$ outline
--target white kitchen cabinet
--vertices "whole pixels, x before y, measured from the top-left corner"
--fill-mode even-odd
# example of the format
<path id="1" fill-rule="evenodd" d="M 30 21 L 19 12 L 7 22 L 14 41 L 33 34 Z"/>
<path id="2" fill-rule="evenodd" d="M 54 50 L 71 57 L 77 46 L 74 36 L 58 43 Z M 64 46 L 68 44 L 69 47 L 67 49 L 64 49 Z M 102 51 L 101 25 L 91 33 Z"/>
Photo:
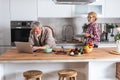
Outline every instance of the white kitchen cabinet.
<path id="1" fill-rule="evenodd" d="M 11 20 L 37 20 L 37 0 L 10 0 L 10 8 L 11 16 Z"/>
<path id="2" fill-rule="evenodd" d="M 0 46 L 5 45 L 10 45 L 10 15 L 9 4 L 9 0 L 0 0 Z M 1 51 L 1 50 L 0 49 L 0 51 Z"/>
<path id="3" fill-rule="evenodd" d="M 71 13 L 72 7 L 74 5 L 65 5 L 61 4 L 63 5 L 57 4 L 56 4 L 51 0 L 38 0 L 38 17 L 71 17 Z"/>
<path id="4" fill-rule="evenodd" d="M 120 9 L 119 11 L 120 4 L 120 0 L 105 0 L 105 17 L 112 17 L 110 18 L 114 17 L 115 18 L 120 17 Z"/>
<path id="5" fill-rule="evenodd" d="M 73 16 L 76 16 L 74 17 L 78 16 L 87 17 L 87 14 L 90 12 L 96 12 L 99 18 L 100 17 L 104 17 L 105 1 L 106 0 L 96 0 L 95 2 L 85 5 L 75 5 L 73 9 Z"/>

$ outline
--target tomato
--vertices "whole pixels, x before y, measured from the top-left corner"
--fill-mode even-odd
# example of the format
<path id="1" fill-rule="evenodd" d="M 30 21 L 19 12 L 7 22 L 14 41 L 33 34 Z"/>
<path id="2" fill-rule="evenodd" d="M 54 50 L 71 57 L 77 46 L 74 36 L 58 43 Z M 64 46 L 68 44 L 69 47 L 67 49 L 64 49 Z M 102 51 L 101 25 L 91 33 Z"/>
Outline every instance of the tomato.
<path id="1" fill-rule="evenodd" d="M 90 46 L 94 46 L 94 45 L 92 42 L 88 42 L 89 47 Z"/>

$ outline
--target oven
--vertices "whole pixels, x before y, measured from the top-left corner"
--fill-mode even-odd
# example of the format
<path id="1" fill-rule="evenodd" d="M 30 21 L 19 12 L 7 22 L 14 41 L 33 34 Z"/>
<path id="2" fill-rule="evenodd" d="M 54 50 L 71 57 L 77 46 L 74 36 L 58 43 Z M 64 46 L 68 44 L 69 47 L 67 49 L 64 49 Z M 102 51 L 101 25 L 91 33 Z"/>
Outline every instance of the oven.
<path id="1" fill-rule="evenodd" d="M 28 39 L 31 28 L 30 26 L 32 21 L 11 21 L 11 45 L 14 46 L 15 46 L 14 42 L 17 41 L 24 42 L 28 42 Z"/>

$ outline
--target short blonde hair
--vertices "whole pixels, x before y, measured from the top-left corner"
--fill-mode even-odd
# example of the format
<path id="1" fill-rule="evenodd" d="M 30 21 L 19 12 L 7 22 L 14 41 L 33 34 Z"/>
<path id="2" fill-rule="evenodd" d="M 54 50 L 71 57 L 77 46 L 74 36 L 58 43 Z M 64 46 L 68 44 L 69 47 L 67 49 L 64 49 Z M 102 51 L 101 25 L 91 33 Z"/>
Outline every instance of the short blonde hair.
<path id="1" fill-rule="evenodd" d="M 95 19 L 96 22 L 97 18 L 97 14 L 94 12 L 90 12 L 89 11 L 88 16 L 92 15 Z"/>

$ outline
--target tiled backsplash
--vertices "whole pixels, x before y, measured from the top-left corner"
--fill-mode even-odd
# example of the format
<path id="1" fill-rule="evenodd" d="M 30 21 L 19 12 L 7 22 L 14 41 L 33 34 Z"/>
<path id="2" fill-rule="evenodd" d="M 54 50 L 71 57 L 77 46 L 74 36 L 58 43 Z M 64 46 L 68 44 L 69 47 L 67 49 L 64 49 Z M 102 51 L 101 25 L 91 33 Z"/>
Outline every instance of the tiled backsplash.
<path id="1" fill-rule="evenodd" d="M 53 28 L 55 32 L 56 40 L 65 40 L 62 38 L 65 38 L 63 34 L 63 30 L 64 26 L 68 26 L 68 25 L 72 27 L 73 29 L 74 34 L 70 36 L 72 36 L 77 34 L 81 34 L 83 31 L 82 27 L 85 23 L 89 23 L 87 22 L 87 18 L 39 18 L 38 20 L 40 21 L 42 25 L 48 25 L 52 27 L 53 27 Z M 106 23 L 111 24 L 113 23 L 115 25 L 120 23 L 120 18 L 98 18 L 97 23 L 98 23 L 100 27 L 101 33 L 103 32 L 105 28 L 104 28 Z M 114 36 L 111 36 L 111 33 L 108 33 L 109 41 L 114 41 Z M 117 32 L 116 28 L 114 28 L 114 30 L 113 34 L 115 35 Z"/>

